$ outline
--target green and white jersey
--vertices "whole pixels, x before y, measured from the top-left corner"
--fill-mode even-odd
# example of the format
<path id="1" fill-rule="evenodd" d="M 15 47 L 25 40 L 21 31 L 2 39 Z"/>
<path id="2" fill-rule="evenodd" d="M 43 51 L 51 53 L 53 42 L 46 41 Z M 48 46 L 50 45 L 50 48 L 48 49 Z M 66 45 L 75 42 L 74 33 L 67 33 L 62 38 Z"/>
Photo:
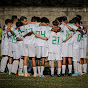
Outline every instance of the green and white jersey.
<path id="1" fill-rule="evenodd" d="M 84 35 L 82 35 L 81 42 L 81 46 L 82 48 L 86 46 L 87 46 L 87 35 L 86 30 L 82 27 L 84 26 L 80 26 L 82 31 L 84 32 Z"/>
<path id="2" fill-rule="evenodd" d="M 66 27 L 66 26 L 62 24 L 61 27 L 60 25 L 62 32 L 63 30 L 63 33 L 66 38 L 70 36 L 69 35 L 72 33 L 73 35 L 73 32 Z M 73 42 L 73 38 L 71 38 L 65 43 L 70 44 L 68 43 L 72 44 Z M 67 25 L 71 26 L 71 24 L 69 24 Z"/>
<path id="3" fill-rule="evenodd" d="M 23 32 L 19 29 L 18 29 L 16 37 L 18 38 L 22 38 L 23 40 L 24 33 L 25 32 Z M 17 41 L 17 43 L 23 43 L 23 41 Z"/>
<path id="4" fill-rule="evenodd" d="M 35 27 L 38 27 L 40 24 L 41 23 L 33 23 Z"/>
<path id="5" fill-rule="evenodd" d="M 67 38 L 63 35 L 63 32 L 59 32 L 55 33 L 56 32 L 51 31 L 49 35 L 48 42 L 48 46 L 49 52 L 57 53 L 61 50 L 63 41 Z"/>
<path id="6" fill-rule="evenodd" d="M 9 43 L 10 42 L 14 43 L 13 34 L 12 36 L 11 32 L 8 32 L 9 39 Z M 11 30 L 14 32 L 15 29 L 16 31 L 15 27 L 16 29 L 16 25 L 15 25 L 11 27 Z"/>
<path id="7" fill-rule="evenodd" d="M 49 36 L 49 27 L 47 26 L 41 26 L 43 25 L 40 26 L 36 28 L 36 32 L 39 36 L 46 37 L 48 40 Z M 48 44 L 47 40 L 44 40 L 36 37 L 36 46 L 47 46 Z"/>
<path id="8" fill-rule="evenodd" d="M 30 32 L 33 32 L 33 34 L 25 37 L 23 40 L 23 43 L 26 44 L 35 44 L 35 37 L 34 32 L 35 34 L 35 28 L 34 24 L 29 24 L 24 26 L 25 28 L 24 27 L 25 31 L 24 29 L 25 33 L 26 34 Z"/>
<path id="9" fill-rule="evenodd" d="M 7 27 L 6 25 L 5 30 L 2 30 L 2 41 L 8 41 L 7 34 Z"/>
<path id="10" fill-rule="evenodd" d="M 82 36 L 82 35 L 79 31 L 75 31 L 74 35 L 73 36 L 74 45 L 76 46 L 80 46 L 81 45 L 81 41 L 80 43 Z M 73 26 L 72 28 L 76 30 L 78 30 L 78 27 L 74 25 Z"/>

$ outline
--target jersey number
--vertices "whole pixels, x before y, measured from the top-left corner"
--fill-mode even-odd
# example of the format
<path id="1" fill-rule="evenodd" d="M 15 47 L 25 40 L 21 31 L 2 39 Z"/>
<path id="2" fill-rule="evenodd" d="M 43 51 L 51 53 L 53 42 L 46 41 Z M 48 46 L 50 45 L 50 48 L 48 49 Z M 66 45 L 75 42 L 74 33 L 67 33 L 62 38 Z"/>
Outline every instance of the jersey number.
<path id="1" fill-rule="evenodd" d="M 52 44 L 57 44 L 57 42 L 59 46 L 59 37 L 53 36 L 52 37 Z"/>

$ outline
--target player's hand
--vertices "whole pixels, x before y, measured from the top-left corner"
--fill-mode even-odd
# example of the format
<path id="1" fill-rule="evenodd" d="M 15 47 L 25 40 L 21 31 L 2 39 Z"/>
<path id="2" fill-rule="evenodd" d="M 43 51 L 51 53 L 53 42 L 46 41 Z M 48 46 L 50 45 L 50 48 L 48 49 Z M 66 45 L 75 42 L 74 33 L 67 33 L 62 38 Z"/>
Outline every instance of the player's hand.
<path id="1" fill-rule="evenodd" d="M 36 32 L 35 35 L 36 37 L 40 37 L 39 36 Z"/>

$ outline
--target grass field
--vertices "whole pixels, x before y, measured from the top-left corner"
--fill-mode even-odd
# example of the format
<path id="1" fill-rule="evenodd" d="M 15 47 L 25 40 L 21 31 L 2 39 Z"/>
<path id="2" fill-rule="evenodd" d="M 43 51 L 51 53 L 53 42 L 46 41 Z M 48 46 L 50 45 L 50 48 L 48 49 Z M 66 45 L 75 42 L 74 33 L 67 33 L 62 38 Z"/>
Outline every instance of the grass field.
<path id="1" fill-rule="evenodd" d="M 28 78 L 11 75 L 9 75 L 6 73 L 7 74 L 3 73 L 4 74 L 0 73 L 0 88 L 88 88 L 88 74 L 82 76 L 74 77 L 68 77 L 66 74 L 66 77 L 59 77 L 61 78 L 56 77 L 56 75 L 53 77 L 47 77 L 50 75 L 44 75 L 46 76 L 42 78 L 36 77 L 38 78 L 34 78 L 31 74 L 31 77 Z M 87 61 L 88 63 L 88 60 Z"/>

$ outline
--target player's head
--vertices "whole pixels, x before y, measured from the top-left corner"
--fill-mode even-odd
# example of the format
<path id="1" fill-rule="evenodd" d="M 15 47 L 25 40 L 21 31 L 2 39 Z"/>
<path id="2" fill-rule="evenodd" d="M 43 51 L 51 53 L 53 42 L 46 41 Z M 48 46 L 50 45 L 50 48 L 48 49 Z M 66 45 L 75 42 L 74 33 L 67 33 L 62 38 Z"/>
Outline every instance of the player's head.
<path id="1" fill-rule="evenodd" d="M 31 22 L 37 22 L 36 16 L 34 16 L 31 18 Z"/>
<path id="2" fill-rule="evenodd" d="M 11 20 L 10 19 L 6 19 L 5 22 L 6 25 L 10 25 L 11 24 Z"/>
<path id="3" fill-rule="evenodd" d="M 68 21 L 66 16 L 62 16 L 61 19 L 63 21 L 66 23 L 68 23 Z"/>
<path id="4" fill-rule="evenodd" d="M 41 21 L 40 17 L 36 17 L 37 22 L 41 22 Z"/>
<path id="5" fill-rule="evenodd" d="M 62 17 L 58 17 L 55 19 L 59 24 L 60 27 L 62 21 Z"/>
<path id="6" fill-rule="evenodd" d="M 21 16 L 20 19 L 20 20 L 23 24 L 24 25 L 28 24 L 27 23 L 27 18 L 25 16 Z"/>
<path id="7" fill-rule="evenodd" d="M 18 22 L 18 19 L 16 15 L 13 15 L 12 18 L 12 22 L 14 23 Z"/>
<path id="8" fill-rule="evenodd" d="M 52 22 L 52 26 L 54 27 L 58 27 L 58 23 L 56 19 L 55 21 Z"/>
<path id="9" fill-rule="evenodd" d="M 72 19 L 72 22 L 78 27 L 80 27 L 80 22 L 79 18 L 75 17 Z"/>
<path id="10" fill-rule="evenodd" d="M 17 30 L 18 28 L 19 30 L 19 27 L 23 25 L 23 23 L 19 21 L 16 23 Z"/>
<path id="11" fill-rule="evenodd" d="M 80 21 L 82 19 L 81 15 L 76 15 L 76 16 Z"/>
<path id="12" fill-rule="evenodd" d="M 41 23 L 47 26 L 51 25 L 50 24 L 50 22 L 48 18 L 44 17 L 41 18 Z"/>

